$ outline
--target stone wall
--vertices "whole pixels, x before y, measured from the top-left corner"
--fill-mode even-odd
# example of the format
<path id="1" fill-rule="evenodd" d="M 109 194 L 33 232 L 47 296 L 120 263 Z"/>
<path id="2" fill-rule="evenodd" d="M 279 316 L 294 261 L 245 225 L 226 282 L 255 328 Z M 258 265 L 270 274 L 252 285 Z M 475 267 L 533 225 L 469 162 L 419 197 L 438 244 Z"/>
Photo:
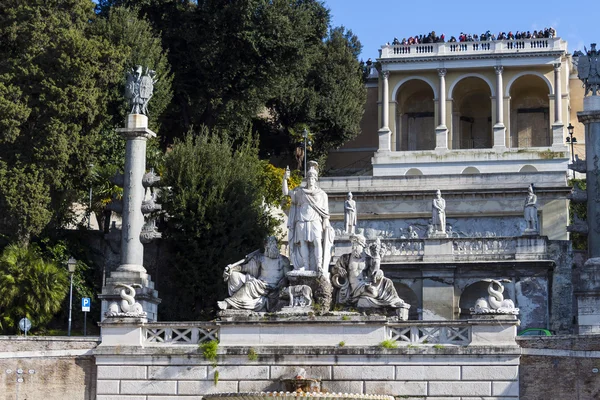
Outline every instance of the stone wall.
<path id="1" fill-rule="evenodd" d="M 388 350 L 371 347 L 322 347 L 302 348 L 284 347 L 276 348 L 260 347 L 252 348 L 256 355 L 256 359 L 248 355 L 250 347 L 220 349 L 218 359 L 213 363 L 204 359 L 199 349 L 144 349 L 137 351 L 122 350 L 118 356 L 109 349 L 99 348 L 97 353 L 98 371 L 98 400 L 152 400 L 199 399 L 203 393 L 275 391 L 284 389 L 279 379 L 294 377 L 302 367 L 306 370 L 306 377 L 321 379 L 322 389 L 329 392 L 387 394 L 406 399 L 478 399 L 517 400 L 519 395 L 518 371 L 519 357 L 517 347 L 471 349 L 455 346 L 420 345 Z"/>
<path id="2" fill-rule="evenodd" d="M 537 337 L 533 338 L 521 337 L 516 340 L 522 348 L 521 365 L 519 375 L 521 400 L 546 400 L 550 398 L 555 399 L 584 400 L 595 400 L 600 398 L 600 335 L 588 335 L 584 336 L 569 336 Z"/>
<path id="3" fill-rule="evenodd" d="M 0 399 L 31 399 L 60 400 L 64 399 L 75 400 L 94 400 L 96 395 L 96 368 L 95 361 L 92 351 L 99 343 L 99 338 L 32 337 L 0 336 Z"/>

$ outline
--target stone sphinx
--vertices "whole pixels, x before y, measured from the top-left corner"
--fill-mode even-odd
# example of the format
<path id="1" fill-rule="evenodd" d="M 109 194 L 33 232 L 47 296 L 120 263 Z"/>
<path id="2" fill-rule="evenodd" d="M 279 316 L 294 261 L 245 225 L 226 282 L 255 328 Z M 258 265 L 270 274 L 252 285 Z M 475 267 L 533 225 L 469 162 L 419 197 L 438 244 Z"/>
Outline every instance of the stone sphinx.
<path id="1" fill-rule="evenodd" d="M 380 267 L 381 253 L 381 246 L 378 240 L 370 249 L 369 253 L 366 252 L 366 239 L 361 235 L 355 235 L 351 237 L 352 247 L 352 252 L 341 256 L 337 261 L 332 271 L 332 283 L 336 291 L 334 298 L 334 303 L 361 308 L 401 308 L 407 311 L 410 306 L 400 299 L 391 280 L 385 277 Z"/>
<path id="2" fill-rule="evenodd" d="M 276 238 L 272 236 L 266 239 L 264 254 L 257 250 L 239 261 L 226 267 L 223 276 L 228 285 L 229 297 L 216 303 L 221 310 L 233 309 L 253 311 L 257 312 L 264 311 L 273 311 L 277 307 L 280 291 L 287 286 L 286 273 L 291 270 L 289 259 L 280 254 Z"/>

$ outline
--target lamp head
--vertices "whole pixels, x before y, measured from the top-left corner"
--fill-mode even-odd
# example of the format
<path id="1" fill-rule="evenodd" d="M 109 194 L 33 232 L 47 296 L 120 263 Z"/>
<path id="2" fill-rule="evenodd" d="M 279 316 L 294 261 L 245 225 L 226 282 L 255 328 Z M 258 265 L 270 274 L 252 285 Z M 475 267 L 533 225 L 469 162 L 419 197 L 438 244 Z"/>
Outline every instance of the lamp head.
<path id="1" fill-rule="evenodd" d="M 72 274 L 75 272 L 77 261 L 72 257 L 71 256 L 67 262 L 67 265 L 69 273 Z"/>

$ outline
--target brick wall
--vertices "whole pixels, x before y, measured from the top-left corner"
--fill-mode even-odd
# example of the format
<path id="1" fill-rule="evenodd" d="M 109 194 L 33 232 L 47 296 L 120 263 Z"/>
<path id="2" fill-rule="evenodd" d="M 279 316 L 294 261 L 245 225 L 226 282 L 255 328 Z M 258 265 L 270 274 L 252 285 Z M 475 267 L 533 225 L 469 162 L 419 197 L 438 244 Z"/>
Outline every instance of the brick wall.
<path id="1" fill-rule="evenodd" d="M 600 335 L 579 336 L 572 335 L 566 336 L 523 338 L 518 338 L 517 342 L 522 348 L 521 364 L 519 374 L 521 400 L 544 400 L 551 399 L 586 400 L 595 400 L 600 399 L 600 359 Z"/>

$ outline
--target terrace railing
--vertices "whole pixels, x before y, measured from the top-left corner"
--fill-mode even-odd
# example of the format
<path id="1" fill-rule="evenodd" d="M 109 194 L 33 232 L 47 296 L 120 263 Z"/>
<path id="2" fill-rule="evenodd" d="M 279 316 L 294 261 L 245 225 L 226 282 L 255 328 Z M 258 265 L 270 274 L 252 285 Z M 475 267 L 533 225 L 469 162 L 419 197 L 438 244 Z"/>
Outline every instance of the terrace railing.
<path id="1" fill-rule="evenodd" d="M 539 39 L 503 40 L 491 41 L 461 42 L 430 43 L 426 44 L 404 45 L 385 45 L 381 47 L 381 54 L 380 58 L 385 59 L 402 58 L 425 57 L 446 56 L 491 54 L 530 53 L 538 53 L 552 51 L 567 51 L 566 43 L 559 38 L 541 38 Z"/>

